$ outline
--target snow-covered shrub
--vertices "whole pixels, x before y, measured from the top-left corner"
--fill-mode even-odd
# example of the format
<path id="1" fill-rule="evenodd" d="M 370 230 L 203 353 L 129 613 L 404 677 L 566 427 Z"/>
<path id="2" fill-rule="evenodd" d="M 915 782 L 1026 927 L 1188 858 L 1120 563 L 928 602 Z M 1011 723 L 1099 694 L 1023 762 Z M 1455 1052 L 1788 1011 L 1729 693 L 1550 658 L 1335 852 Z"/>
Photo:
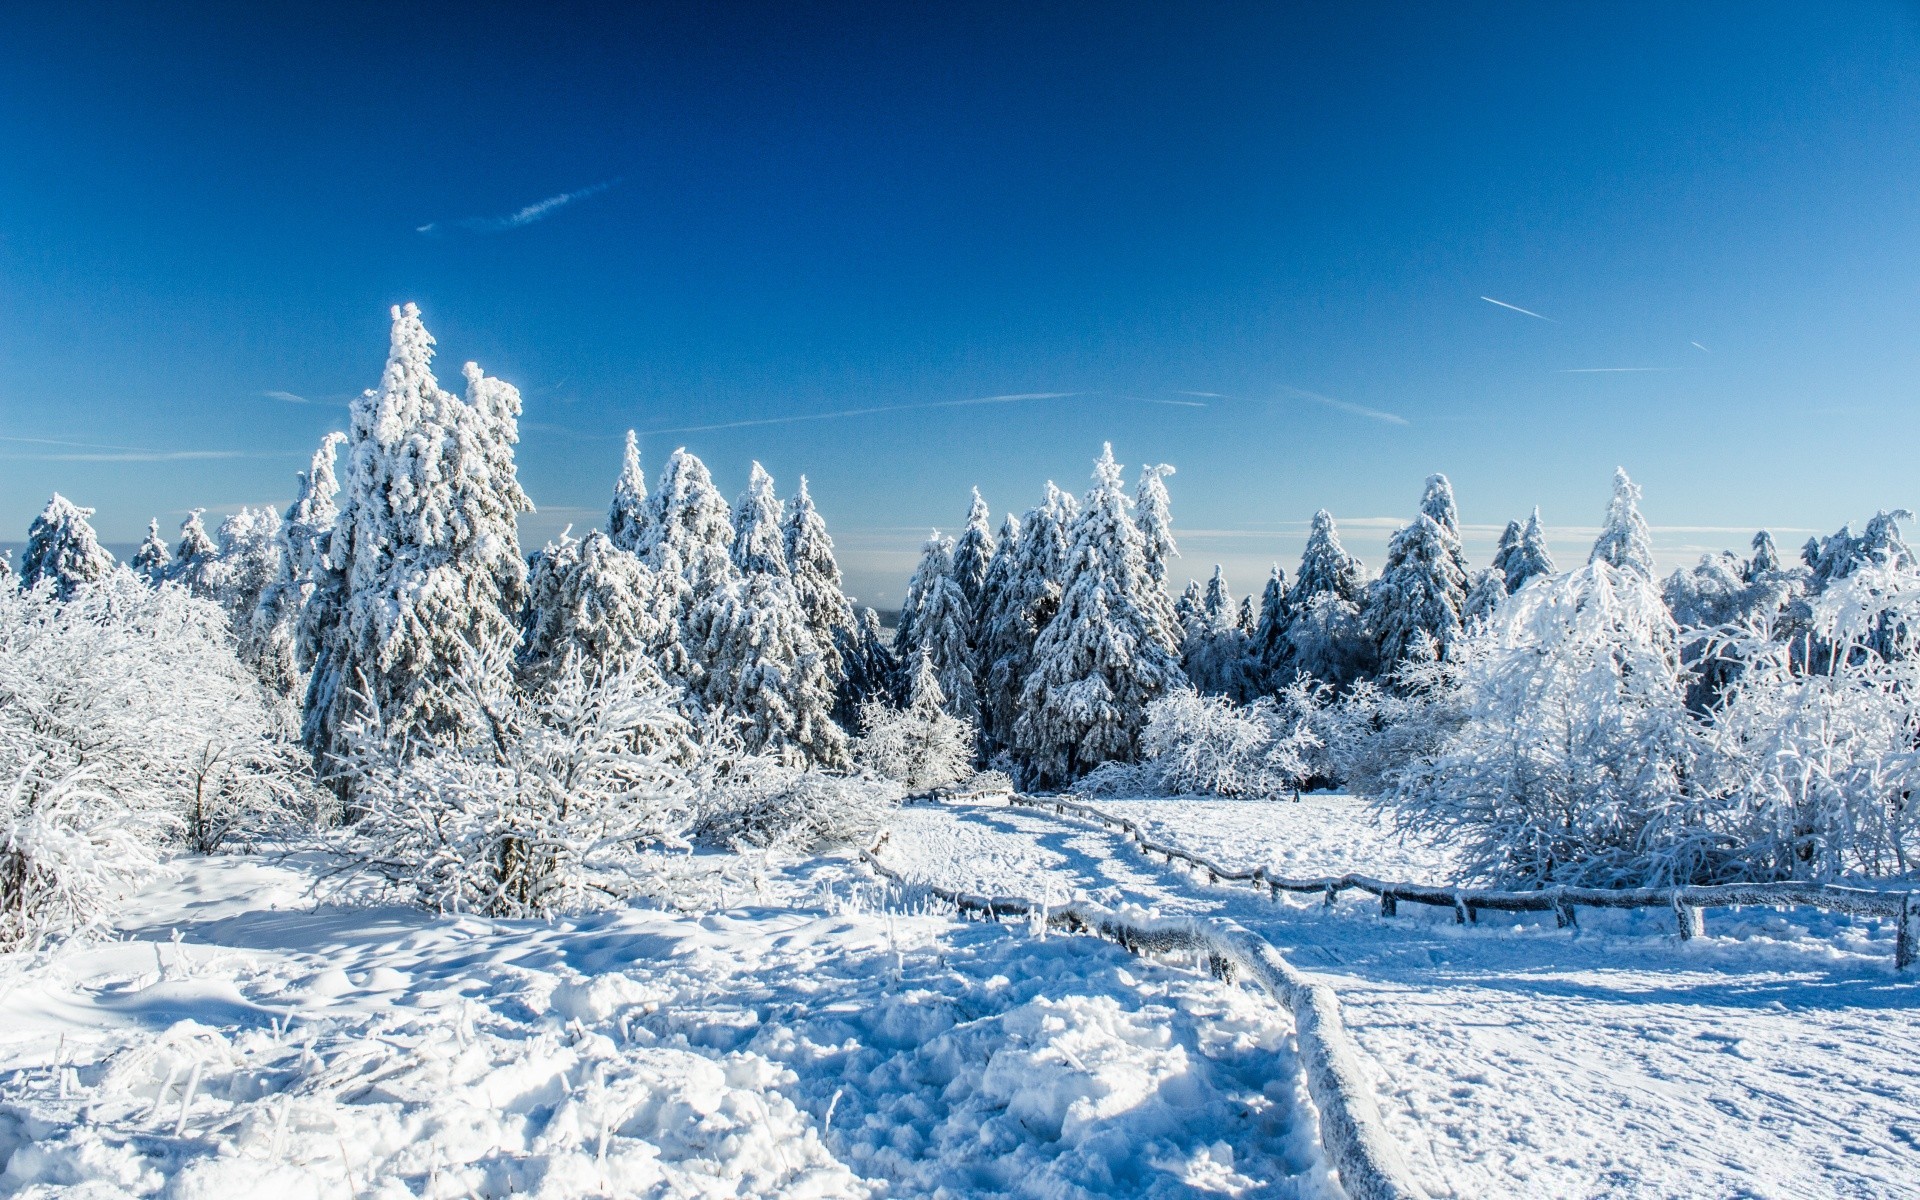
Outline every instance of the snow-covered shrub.
<path id="1" fill-rule="evenodd" d="M 1434 752 L 1410 754 L 1383 775 L 1408 824 L 1460 840 L 1475 872 L 1504 885 L 1531 886 L 1555 883 L 1625 886 L 1718 881 L 1743 875 L 1736 845 L 1692 782 L 1700 746 L 1687 712 L 1677 629 L 1648 573 L 1599 554 L 1582 570 L 1524 587 L 1501 605 L 1488 629 L 1475 637 L 1459 677 L 1460 724 Z"/>
<path id="2" fill-rule="evenodd" d="M 863 772 L 850 774 L 798 768 L 767 755 L 733 755 L 709 747 L 699 774 L 698 815 L 691 832 L 701 839 L 736 848 L 778 849 L 799 852 L 830 845 L 870 841 L 906 794 L 902 783 Z"/>
<path id="3" fill-rule="evenodd" d="M 912 701 L 904 708 L 897 709 L 872 701 L 862 709 L 863 734 L 854 742 L 854 762 L 875 775 L 898 782 L 914 793 L 954 783 L 969 774 L 977 737 L 974 726 L 949 714 L 929 657 L 924 653 L 917 655 Z"/>
<path id="4" fill-rule="evenodd" d="M 430 683 L 429 702 L 458 719 L 458 736 L 417 741 L 369 704 L 354 718 L 337 769 L 350 777 L 359 815 L 339 838 L 349 857 L 428 909 L 516 917 L 541 916 L 628 894 L 631 854 L 641 843 L 678 837 L 692 820 L 694 789 L 686 768 L 694 747 L 675 692 L 649 670 L 601 674 L 570 655 L 537 692 L 522 691 L 508 680 L 515 638 L 503 635 L 479 646 L 463 645 L 451 673 Z"/>
<path id="5" fill-rule="evenodd" d="M 1182 689 L 1149 703 L 1141 740 L 1142 760 L 1137 763 L 1109 763 L 1089 774 L 1077 786 L 1094 794 L 1137 795 L 1207 795 L 1272 798 L 1296 789 L 1314 772 L 1309 760 L 1320 744 L 1308 718 L 1319 703 L 1320 688 L 1303 679 L 1279 697 L 1266 697 L 1243 707 L 1223 697 Z"/>
<path id="6" fill-rule="evenodd" d="M 262 689 L 234 656 L 224 615 L 173 584 L 154 589 L 123 568 L 97 582 L 77 584 L 64 602 L 52 577 L 28 592 L 0 591 L 0 944 L 16 945 L 48 933 L 85 926 L 159 867 L 159 855 L 170 842 L 211 852 L 240 829 L 261 829 L 300 813 L 312 802 L 301 756 Z"/>
<path id="7" fill-rule="evenodd" d="M 1794 646 L 1756 634 L 1729 639 L 1717 649 L 1742 667 L 1719 708 L 1709 731 L 1714 783 L 1753 874 L 1775 878 L 1823 879 L 1846 874 L 1908 875 L 1920 869 L 1920 750 L 1920 575 L 1885 561 L 1837 579 L 1811 601 L 1808 635 L 1829 649 L 1823 670 L 1803 670 Z"/>
<path id="8" fill-rule="evenodd" d="M 1359 680 L 1339 700 L 1311 714 L 1309 720 L 1322 745 L 1313 760 L 1316 778 L 1342 784 L 1360 796 L 1381 797 L 1394 790 L 1403 771 L 1419 768 L 1457 732 L 1465 719 L 1461 679 L 1474 653 L 1474 638 L 1456 642 L 1444 659 L 1432 638 L 1415 637 L 1408 654 L 1385 681 Z"/>

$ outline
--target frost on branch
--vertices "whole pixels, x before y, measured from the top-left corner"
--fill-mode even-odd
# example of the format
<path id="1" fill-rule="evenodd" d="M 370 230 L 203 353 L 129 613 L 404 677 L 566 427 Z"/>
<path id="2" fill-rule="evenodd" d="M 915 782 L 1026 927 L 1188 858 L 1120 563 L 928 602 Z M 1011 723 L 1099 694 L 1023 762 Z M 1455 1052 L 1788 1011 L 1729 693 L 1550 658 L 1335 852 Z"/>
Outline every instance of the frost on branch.
<path id="1" fill-rule="evenodd" d="M 30 525 L 26 547 L 22 553 L 20 586 L 30 590 L 44 582 L 52 588 L 57 598 L 64 599 L 80 586 L 105 578 L 114 565 L 114 557 L 100 545 L 88 520 L 94 513 L 94 509 L 77 507 L 55 492 L 42 512 Z"/>
<path id="2" fill-rule="evenodd" d="M 923 654 L 917 656 L 910 700 L 906 708 L 896 709 L 870 702 L 862 711 L 863 734 L 854 742 L 853 754 L 856 764 L 878 776 L 900 782 L 909 792 L 921 792 L 960 781 L 970 772 L 976 735 L 971 725 L 950 715 L 930 660 Z"/>

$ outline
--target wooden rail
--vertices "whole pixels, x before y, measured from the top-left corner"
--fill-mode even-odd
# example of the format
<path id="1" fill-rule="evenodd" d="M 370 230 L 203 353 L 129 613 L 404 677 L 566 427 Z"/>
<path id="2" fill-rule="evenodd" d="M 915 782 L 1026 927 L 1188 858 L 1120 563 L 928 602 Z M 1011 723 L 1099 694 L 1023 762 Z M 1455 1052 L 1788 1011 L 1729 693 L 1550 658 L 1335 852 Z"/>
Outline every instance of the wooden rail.
<path id="1" fill-rule="evenodd" d="M 1401 1142 L 1386 1132 L 1361 1064 L 1360 1051 L 1345 1026 L 1337 998 L 1328 986 L 1308 979 L 1264 939 L 1227 919 L 1135 919 L 1086 901 L 1054 906 L 1022 897 L 973 894 L 906 879 L 880 861 L 876 854 L 889 838 L 884 832 L 871 849 L 861 849 L 861 858 L 880 876 L 903 886 L 922 887 L 964 912 L 992 917 L 1040 918 L 1051 928 L 1106 938 L 1135 954 L 1202 953 L 1216 978 L 1250 980 L 1276 1002 L 1287 1006 L 1294 1017 L 1297 1047 L 1320 1124 L 1321 1142 L 1349 1200 L 1427 1200 L 1430 1194 L 1414 1180 L 1401 1153 Z"/>
<path id="2" fill-rule="evenodd" d="M 1210 882 L 1244 882 L 1266 890 L 1274 900 L 1283 892 L 1323 895 L 1329 907 L 1343 891 L 1356 890 L 1377 896 L 1383 916 L 1394 916 L 1401 901 L 1451 909 L 1458 923 L 1476 922 L 1480 911 L 1553 912 L 1559 927 L 1576 926 L 1575 907 L 1614 908 L 1665 908 L 1674 911 L 1682 939 L 1702 934 L 1704 909 L 1731 906 L 1813 907 L 1828 911 L 1887 918 L 1896 922 L 1895 966 L 1904 971 L 1920 963 L 1920 896 L 1911 891 L 1887 891 L 1838 885 L 1792 882 L 1626 889 L 1583 888 L 1559 886 L 1528 891 L 1473 889 L 1384 881 L 1353 873 L 1315 878 L 1289 878 L 1272 875 L 1264 866 L 1249 869 L 1229 868 L 1185 849 L 1153 841 L 1137 823 L 1065 797 L 1015 794 L 1008 799 L 1013 806 L 1053 811 L 1122 832 L 1148 856 L 1159 855 L 1171 863 L 1179 860 L 1206 874 Z"/>

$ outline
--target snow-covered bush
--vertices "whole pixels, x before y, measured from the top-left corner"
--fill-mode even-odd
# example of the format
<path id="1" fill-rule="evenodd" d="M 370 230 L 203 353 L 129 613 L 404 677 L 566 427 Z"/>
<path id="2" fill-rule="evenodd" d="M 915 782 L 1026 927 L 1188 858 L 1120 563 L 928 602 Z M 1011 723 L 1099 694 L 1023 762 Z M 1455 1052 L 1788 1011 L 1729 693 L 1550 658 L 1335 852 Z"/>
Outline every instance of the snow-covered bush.
<path id="1" fill-rule="evenodd" d="M 906 794 L 902 783 L 863 772 L 850 774 L 797 768 L 765 755 L 733 755 L 709 748 L 699 775 L 698 815 L 691 831 L 701 839 L 730 847 L 806 851 L 829 845 L 867 842 Z"/>
<path id="2" fill-rule="evenodd" d="M 875 775 L 896 781 L 910 791 L 919 792 L 957 782 L 970 772 L 977 737 L 974 726 L 949 714 L 928 655 L 918 654 L 911 702 L 900 710 L 870 701 L 862 710 L 863 732 L 853 745 L 854 762 Z"/>
<path id="3" fill-rule="evenodd" d="M 1108 763 L 1085 777 L 1077 787 L 1093 794 L 1134 795 L 1214 795 L 1232 797 L 1274 798 L 1297 789 L 1313 772 L 1311 760 L 1321 743 L 1309 719 L 1318 706 L 1321 688 L 1303 679 L 1277 697 L 1266 697 L 1243 707 L 1223 697 L 1182 689 L 1149 703 L 1141 739 L 1142 759 L 1139 763 Z"/>
<path id="4" fill-rule="evenodd" d="M 600 674 L 571 654 L 537 692 L 524 692 L 509 682 L 514 637 L 500 636 L 478 646 L 463 645 L 450 673 L 431 682 L 429 702 L 458 720 L 457 736 L 420 741 L 367 704 L 349 726 L 338 770 L 350 777 L 359 816 L 339 837 L 347 856 L 427 908 L 514 917 L 544 916 L 630 893 L 631 852 L 644 843 L 678 837 L 692 821 L 694 789 L 687 768 L 695 747 L 675 694 L 650 670 Z"/>
<path id="5" fill-rule="evenodd" d="M 153 874 L 168 843 L 211 852 L 242 829 L 260 830 L 313 810 L 301 756 L 260 686 L 234 657 L 225 618 L 217 607 L 169 584 L 156 590 L 122 568 L 95 583 L 75 585 L 64 602 L 52 576 L 28 592 L 0 591 L 0 945 L 14 945 L 95 921 L 115 899 Z"/>
<path id="6" fill-rule="evenodd" d="M 1701 746 L 1685 707 L 1685 681 L 1679 665 L 1679 632 L 1647 571 L 1598 555 L 1579 571 L 1524 587 L 1500 607 L 1487 630 L 1473 638 L 1459 680 L 1460 725 L 1433 753 L 1413 753 L 1383 775 L 1408 824 L 1459 840 L 1474 871 L 1505 886 L 1560 883 L 1612 886 L 1713 882 L 1744 875 L 1736 845 L 1692 780 Z"/>

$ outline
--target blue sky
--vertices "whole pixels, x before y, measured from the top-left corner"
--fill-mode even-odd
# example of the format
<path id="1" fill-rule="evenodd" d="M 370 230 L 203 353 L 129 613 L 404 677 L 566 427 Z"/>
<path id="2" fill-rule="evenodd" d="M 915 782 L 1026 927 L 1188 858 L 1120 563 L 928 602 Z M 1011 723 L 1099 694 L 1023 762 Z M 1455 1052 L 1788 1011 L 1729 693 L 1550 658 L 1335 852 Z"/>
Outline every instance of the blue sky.
<path id="1" fill-rule="evenodd" d="M 1889 506 L 1920 507 L 1914 431 L 1920 368 L 1920 11 L 1909 5 L 972 5 L 940 15 L 921 5 L 530 7 L 77 5 L 10 9 L 0 62 L 0 531 L 16 540 L 52 489 L 97 508 L 103 537 L 131 542 L 152 514 L 172 527 L 188 507 L 284 502 L 311 447 L 380 371 L 389 304 L 416 299 L 440 342 L 444 380 L 471 358 L 524 391 L 522 478 L 542 511 L 524 526 L 531 541 L 599 519 L 628 426 L 652 432 L 643 443 L 650 470 L 683 442 L 735 493 L 757 457 L 787 491 L 806 472 L 863 599 L 893 601 L 927 527 L 954 528 L 976 483 L 997 512 L 1033 504 L 1049 476 L 1079 491 L 1103 439 L 1124 462 L 1169 461 L 1188 574 L 1224 560 L 1240 588 L 1297 556 L 1308 515 L 1325 505 L 1371 563 L 1434 469 L 1452 475 L 1478 561 L 1500 525 L 1538 503 L 1563 561 L 1581 558 L 1616 462 L 1635 474 L 1669 563 L 1772 526 L 1786 545 Z"/>

